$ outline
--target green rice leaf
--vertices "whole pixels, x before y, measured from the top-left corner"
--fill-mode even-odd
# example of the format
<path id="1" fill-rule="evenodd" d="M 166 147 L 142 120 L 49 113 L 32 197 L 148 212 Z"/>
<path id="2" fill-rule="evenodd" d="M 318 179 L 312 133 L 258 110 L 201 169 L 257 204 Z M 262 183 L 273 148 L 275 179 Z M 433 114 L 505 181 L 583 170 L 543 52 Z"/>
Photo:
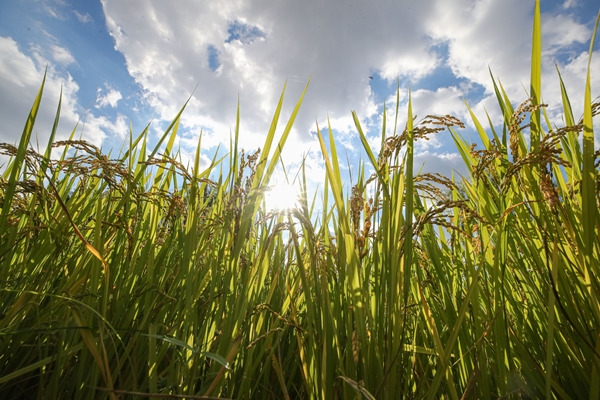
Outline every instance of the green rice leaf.
<path id="1" fill-rule="evenodd" d="M 591 95 L 591 63 L 595 39 L 600 19 L 600 11 L 597 17 L 593 35 L 590 44 L 585 90 L 583 123 L 584 127 L 583 138 L 583 156 L 582 191 L 582 211 L 584 246 L 584 254 L 586 270 L 585 277 L 592 303 L 593 310 L 597 321 L 600 320 L 600 305 L 596 291 L 592 287 L 591 280 L 596 278 L 600 262 L 600 253 L 597 246 L 600 227 L 600 222 L 596 197 L 596 182 L 598 171 L 594 165 L 594 141 L 593 118 Z M 590 399 L 600 397 L 600 359 L 596 357 L 594 361 L 590 379 L 591 383 Z M 596 335 L 595 349 L 600 349 L 600 336 Z"/>
<path id="2" fill-rule="evenodd" d="M 12 205 L 13 197 L 16 188 L 17 182 L 20 176 L 23 164 L 37 115 L 40 106 L 47 73 L 44 73 L 43 79 L 29 114 L 20 139 L 19 145 L 17 149 L 17 153 L 8 168 L 7 172 L 10 171 L 8 183 L 3 196 L 4 200 L 0 218 L 0 226 L 5 226 Z"/>
<path id="3" fill-rule="evenodd" d="M 267 186 L 270 179 L 276 166 L 279 161 L 281 153 L 286 142 L 295 120 L 299 111 L 310 82 L 310 78 L 304 88 L 295 106 L 283 131 L 280 139 L 271 158 L 270 162 L 265 175 L 262 178 L 261 187 Z M 269 142 L 269 146 L 265 145 L 265 148 L 269 148 L 270 144 Z"/>
<path id="4" fill-rule="evenodd" d="M 541 104 L 541 98 L 542 50 L 542 37 L 540 4 L 540 0 L 536 0 L 535 4 L 532 41 L 530 97 L 532 98 L 532 104 L 537 105 Z M 531 142 L 530 146 L 532 151 L 538 151 L 540 139 L 542 131 L 541 124 L 540 110 L 538 108 L 531 116 L 530 138 Z"/>

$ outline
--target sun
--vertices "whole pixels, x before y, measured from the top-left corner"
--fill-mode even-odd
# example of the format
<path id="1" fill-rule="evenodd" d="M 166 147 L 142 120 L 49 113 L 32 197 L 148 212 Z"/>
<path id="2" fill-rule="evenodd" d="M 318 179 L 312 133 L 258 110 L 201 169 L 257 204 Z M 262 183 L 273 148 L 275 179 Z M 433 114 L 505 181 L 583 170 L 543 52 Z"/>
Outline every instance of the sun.
<path id="1" fill-rule="evenodd" d="M 267 212 L 273 212 L 290 211 L 298 207 L 298 202 L 300 195 L 299 189 L 291 184 L 286 183 L 284 184 L 276 184 L 269 187 L 265 194 L 265 205 Z"/>

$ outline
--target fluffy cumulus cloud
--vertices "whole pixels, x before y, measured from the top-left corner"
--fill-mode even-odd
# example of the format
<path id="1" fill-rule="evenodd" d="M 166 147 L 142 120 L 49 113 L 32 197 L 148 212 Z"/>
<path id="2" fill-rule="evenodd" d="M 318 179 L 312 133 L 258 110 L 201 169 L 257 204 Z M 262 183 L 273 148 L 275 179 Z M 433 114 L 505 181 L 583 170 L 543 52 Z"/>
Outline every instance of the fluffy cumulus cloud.
<path id="1" fill-rule="evenodd" d="M 463 102 L 467 101 L 481 120 L 501 121 L 489 72 L 490 68 L 515 104 L 525 100 L 530 75 L 532 3 L 519 0 L 423 0 L 381 0 L 375 4 L 359 0 L 338 1 L 238 0 L 224 2 L 181 0 L 175 4 L 158 0 L 125 1 L 101 0 L 107 29 L 114 41 L 114 48 L 123 55 L 128 72 L 142 90 L 144 103 L 156 114 L 152 128 L 157 133 L 193 93 L 183 117 L 178 143 L 182 145 L 182 157 L 192 158 L 201 131 L 203 148 L 228 146 L 235 124 L 238 99 L 240 106 L 240 146 L 250 151 L 262 146 L 285 83 L 285 99 L 277 130 L 280 135 L 307 81 L 311 81 L 282 158 L 297 164 L 302 160 L 315 171 L 309 178 L 322 181 L 319 144 L 314 133 L 317 128 L 333 127 L 341 159 L 365 160 L 350 111 L 355 110 L 375 150 L 380 142 L 381 102 L 386 99 L 389 131 L 393 127 L 396 79 L 400 82 L 400 128 L 405 125 L 408 88 L 412 86 L 413 111 L 420 117 L 433 113 L 454 115 L 468 123 L 470 119 Z M 61 86 L 63 91 L 62 133 L 64 137 L 79 120 L 86 122 L 81 134 L 98 145 L 112 132 L 126 132 L 128 122 L 118 111 L 133 95 L 111 81 L 97 90 L 95 106 L 88 110 L 77 101 L 80 82 L 73 80 L 85 59 L 66 44 L 52 38 L 47 46 L 29 44 L 21 49 L 12 38 L 0 38 L 0 93 L 12 101 L 0 107 L 0 118 L 5 122 L 0 133 L 0 141 L 14 142 L 26 116 L 16 121 L 13 115 L 29 108 L 47 64 L 49 77 L 45 91 L 46 102 L 42 104 L 40 128 L 51 126 Z M 557 3 L 552 14 L 543 14 L 543 99 L 561 100 L 556 69 L 558 65 L 570 94 L 576 119 L 581 115 L 585 74 L 587 69 L 587 44 L 591 36 L 590 21 L 581 19 L 581 1 L 571 0 Z M 444 171 L 461 166 L 446 133 L 416 146 L 418 163 L 426 162 L 426 170 Z M 88 27 L 100 21 L 95 16 L 63 7 L 50 7 L 51 2 L 41 2 L 47 6 L 47 14 L 60 21 L 71 18 Z M 550 120 L 559 122 L 563 116 L 560 104 L 549 104 Z M 600 74 L 593 74 L 592 89 L 600 89 Z M 595 55 L 592 71 L 600 71 L 600 55 Z M 50 133 L 39 128 L 40 143 Z M 114 117 L 97 117 L 104 111 Z"/>
<path id="2" fill-rule="evenodd" d="M 499 122 L 501 118 L 495 99 L 490 71 L 505 90 L 512 101 L 518 103 L 525 100 L 530 77 L 532 13 L 532 4 L 518 0 L 495 1 L 485 0 L 475 2 L 468 0 L 459 0 L 436 8 L 435 17 L 431 20 L 429 30 L 433 38 L 448 43 L 449 51 L 447 62 L 456 76 L 481 85 L 486 89 L 485 97 L 476 104 L 471 104 L 480 116 L 489 111 L 494 122 Z M 560 101 L 560 91 L 556 66 L 562 71 L 569 71 L 579 67 L 578 73 L 569 75 L 564 81 L 570 83 L 576 94 L 582 94 L 586 70 L 581 68 L 581 61 L 588 58 L 587 47 L 583 50 L 575 50 L 577 45 L 587 45 L 591 37 L 591 30 L 580 20 L 573 13 L 566 12 L 556 15 L 544 13 L 542 17 L 543 77 L 543 98 Z M 600 88 L 600 76 L 594 73 L 592 87 Z M 576 1 L 568 1 L 563 4 L 564 9 L 570 9 L 576 5 Z M 582 102 L 578 99 L 573 98 L 574 103 L 581 110 Z M 556 107 L 557 103 L 549 106 Z"/>
<path id="3" fill-rule="evenodd" d="M 78 103 L 77 94 L 80 88 L 71 75 L 60 68 L 65 60 L 70 64 L 75 61 L 63 55 L 70 53 L 51 48 L 50 58 L 38 47 L 32 45 L 28 56 L 11 37 L 0 37 L 0 92 L 3 98 L 11 101 L 3 101 L 0 110 L 0 119 L 3 123 L 0 133 L 0 141 L 14 145 L 18 143 L 29 112 L 42 82 L 42 78 L 46 72 L 46 81 L 44 86 L 42 100 L 34 128 L 31 143 L 33 147 L 43 151 L 47 143 L 56 114 L 59 100 L 62 98 L 60 117 L 56 140 L 67 139 L 75 127 L 79 127 L 75 137 L 84 139 L 98 146 L 102 145 L 109 132 L 127 132 L 127 124 L 123 116 L 118 116 L 113 120 L 104 116 L 97 117 L 83 109 Z M 57 51 L 64 56 L 55 57 Z"/>
<path id="4" fill-rule="evenodd" d="M 198 82 L 191 111 L 186 112 L 184 121 L 190 124 L 204 125 L 228 141 L 230 128 L 239 94 L 246 146 L 259 146 L 268 127 L 283 86 L 286 81 L 286 117 L 306 82 L 311 78 L 308 94 L 297 120 L 295 131 L 304 142 L 313 140 L 309 132 L 315 129 L 315 120 L 325 126 L 327 115 L 340 131 L 346 131 L 351 122 L 350 111 L 355 108 L 362 117 L 368 117 L 376 110 L 368 83 L 370 74 L 378 73 L 391 81 L 402 75 L 415 80 L 425 75 L 439 64 L 438 55 L 430 49 L 428 40 L 419 21 L 425 18 L 433 2 L 386 2 L 375 7 L 360 1 L 348 3 L 315 1 L 303 2 L 283 1 L 274 3 L 264 1 L 219 3 L 211 2 L 185 2 L 173 7 L 163 2 L 145 2 L 144 8 L 125 2 L 106 0 L 103 4 L 109 30 L 115 39 L 117 49 L 124 54 L 130 73 L 144 87 L 157 96 L 151 99 L 163 116 L 172 115 Z"/>
<path id="5" fill-rule="evenodd" d="M 445 67 L 452 72 L 455 83 L 441 87 L 415 90 L 413 96 L 416 113 L 449 113 L 468 120 L 464 102 L 465 93 L 477 86 L 484 92 L 472 107 L 484 120 L 486 111 L 494 121 L 501 121 L 494 97 L 488 67 L 500 79 L 510 97 L 517 103 L 525 99 L 524 87 L 529 80 L 532 3 L 516 0 L 497 1 L 481 0 L 381 1 L 376 5 L 356 0 L 347 2 L 289 1 L 268 2 L 264 0 L 221 2 L 180 1 L 176 8 L 165 2 L 146 0 L 142 4 L 112 0 L 102 0 L 108 28 L 115 41 L 116 49 L 125 56 L 129 72 L 148 93 L 148 100 L 163 118 L 171 118 L 196 85 L 195 94 L 184 115 L 183 124 L 205 132 L 204 144 L 211 145 L 229 142 L 238 97 L 241 105 L 242 147 L 257 148 L 263 141 L 284 83 L 286 81 L 286 106 L 282 115 L 284 122 L 309 77 L 310 86 L 292 134 L 293 147 L 287 150 L 290 160 L 319 149 L 313 134 L 317 123 L 322 128 L 331 122 L 339 141 L 352 154 L 359 150 L 350 110 L 355 110 L 367 127 L 379 111 L 369 79 L 375 74 L 392 85 L 398 77 L 403 82 L 421 82 Z M 554 63 L 565 47 L 589 40 L 590 31 L 569 12 L 559 15 L 544 15 L 544 24 L 552 28 L 544 30 L 545 76 L 555 76 Z M 421 149 L 421 158 L 430 158 L 435 165 L 454 165 L 457 158 L 444 152 L 434 153 L 439 144 L 435 141 Z M 560 64 L 567 80 L 582 80 L 581 54 L 573 54 Z M 556 78 L 547 78 L 555 87 L 546 93 L 556 95 Z M 575 7 L 577 2 L 564 2 L 564 9 Z M 447 48 L 447 52 L 439 52 L 440 46 Z"/>
<path id="6" fill-rule="evenodd" d="M 3 128 L 0 132 L 0 141 L 17 145 L 27 117 L 28 112 L 39 89 L 46 65 L 48 65 L 47 78 L 43 96 L 44 100 L 41 105 L 38 116 L 34 134 L 39 140 L 40 146 L 45 146 L 50 133 L 49 129 L 52 125 L 62 88 L 63 100 L 61 116 L 63 124 L 73 127 L 79 118 L 74 111 L 75 105 L 75 95 L 78 90 L 78 86 L 69 75 L 59 76 L 52 64 L 34 49 L 33 57 L 24 54 L 13 39 L 0 36 L 0 91 L 5 99 L 9 99 L 0 108 L 0 118 L 3 122 Z"/>

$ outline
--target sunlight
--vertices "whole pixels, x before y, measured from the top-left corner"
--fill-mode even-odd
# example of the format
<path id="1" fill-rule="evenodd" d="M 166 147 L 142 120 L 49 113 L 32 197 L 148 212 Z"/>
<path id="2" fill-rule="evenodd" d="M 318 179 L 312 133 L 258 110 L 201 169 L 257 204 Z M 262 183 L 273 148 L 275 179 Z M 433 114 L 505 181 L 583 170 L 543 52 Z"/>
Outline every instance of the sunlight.
<path id="1" fill-rule="evenodd" d="M 289 211 L 298 207 L 298 201 L 300 196 L 300 192 L 298 188 L 285 182 L 284 184 L 277 184 L 270 186 L 265 195 L 265 205 L 267 212 L 280 211 Z"/>

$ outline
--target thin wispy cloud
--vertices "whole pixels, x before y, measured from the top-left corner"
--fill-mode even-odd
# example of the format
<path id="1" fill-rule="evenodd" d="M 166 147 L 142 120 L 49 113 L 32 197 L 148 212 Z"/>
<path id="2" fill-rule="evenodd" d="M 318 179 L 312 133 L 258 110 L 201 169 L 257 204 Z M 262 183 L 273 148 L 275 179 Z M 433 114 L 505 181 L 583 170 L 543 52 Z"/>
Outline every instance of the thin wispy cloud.
<path id="1" fill-rule="evenodd" d="M 51 48 L 51 56 L 54 61 L 62 67 L 66 67 L 75 62 L 75 60 L 71 53 L 65 48 L 54 44 Z"/>
<path id="2" fill-rule="evenodd" d="M 91 22 L 92 18 L 89 13 L 81 13 L 77 11 L 73 11 L 74 14 L 81 23 L 85 24 Z"/>

